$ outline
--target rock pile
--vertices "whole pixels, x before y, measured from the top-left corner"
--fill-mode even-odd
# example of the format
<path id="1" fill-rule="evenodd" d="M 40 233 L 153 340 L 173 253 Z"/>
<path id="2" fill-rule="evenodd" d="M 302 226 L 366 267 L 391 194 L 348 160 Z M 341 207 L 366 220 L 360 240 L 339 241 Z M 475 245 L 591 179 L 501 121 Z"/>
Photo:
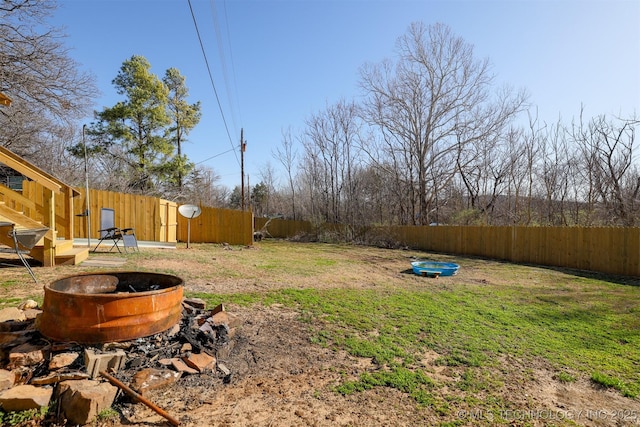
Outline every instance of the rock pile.
<path id="1" fill-rule="evenodd" d="M 126 342 L 106 343 L 96 346 L 81 345 L 73 342 L 52 342 L 36 329 L 36 320 L 41 311 L 33 300 L 26 301 L 18 307 L 0 310 L 0 410 L 7 412 L 46 407 L 56 402 L 57 414 L 48 414 L 58 425 L 68 423 L 83 425 L 92 422 L 99 413 L 121 399 L 131 398 L 148 406 L 169 420 L 172 425 L 179 425 L 178 421 L 146 399 L 145 394 L 152 390 L 169 386 L 185 375 L 212 375 L 224 382 L 230 382 L 232 373 L 222 362 L 233 348 L 233 337 L 239 321 L 221 305 L 207 311 L 204 301 L 197 299 L 183 299 L 181 320 L 170 329 L 158 334 Z"/>

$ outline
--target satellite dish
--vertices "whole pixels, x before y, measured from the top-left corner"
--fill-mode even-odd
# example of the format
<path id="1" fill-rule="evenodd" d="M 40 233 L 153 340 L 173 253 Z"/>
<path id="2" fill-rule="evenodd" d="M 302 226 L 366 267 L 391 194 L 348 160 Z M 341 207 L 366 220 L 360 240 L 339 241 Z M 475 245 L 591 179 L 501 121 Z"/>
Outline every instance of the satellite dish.
<path id="1" fill-rule="evenodd" d="M 188 219 L 188 232 L 187 249 L 189 248 L 190 242 L 190 219 L 198 217 L 201 213 L 201 208 L 195 205 L 191 205 L 187 204 L 188 205 L 182 205 L 178 207 L 178 211 L 180 214 Z"/>
<path id="2" fill-rule="evenodd" d="M 178 210 L 181 215 L 185 217 L 190 219 L 198 217 L 201 213 L 201 208 L 195 205 L 191 205 L 187 204 L 188 205 L 182 205 L 178 207 Z"/>

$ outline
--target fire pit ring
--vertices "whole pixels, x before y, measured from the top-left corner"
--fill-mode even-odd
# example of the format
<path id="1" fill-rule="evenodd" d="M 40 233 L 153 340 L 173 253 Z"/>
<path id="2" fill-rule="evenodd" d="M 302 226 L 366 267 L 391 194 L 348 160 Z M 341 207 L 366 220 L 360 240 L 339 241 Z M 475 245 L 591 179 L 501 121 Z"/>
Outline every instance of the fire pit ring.
<path id="1" fill-rule="evenodd" d="M 156 273 L 138 272 L 101 272 L 76 275 L 59 279 L 45 286 L 42 311 L 35 324 L 42 335 L 56 341 L 92 344 L 116 341 L 125 341 L 148 336 L 167 330 L 176 324 L 180 319 L 182 310 L 183 280 L 176 276 Z"/>

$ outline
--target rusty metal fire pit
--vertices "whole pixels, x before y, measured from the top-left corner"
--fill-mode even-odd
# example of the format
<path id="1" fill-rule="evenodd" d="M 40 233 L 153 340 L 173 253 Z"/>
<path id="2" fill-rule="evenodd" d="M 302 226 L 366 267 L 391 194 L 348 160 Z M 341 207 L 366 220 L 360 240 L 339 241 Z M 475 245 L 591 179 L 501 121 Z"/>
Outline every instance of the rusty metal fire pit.
<path id="1" fill-rule="evenodd" d="M 66 277 L 55 281 L 44 287 L 45 294 L 41 313 L 36 322 L 37 328 L 44 336 L 57 341 L 72 341 L 84 344 L 90 344 L 129 340 L 148 336 L 167 330 L 180 320 L 183 294 L 183 280 L 175 276 L 155 273 L 135 272 L 107 272 L 84 274 Z"/>

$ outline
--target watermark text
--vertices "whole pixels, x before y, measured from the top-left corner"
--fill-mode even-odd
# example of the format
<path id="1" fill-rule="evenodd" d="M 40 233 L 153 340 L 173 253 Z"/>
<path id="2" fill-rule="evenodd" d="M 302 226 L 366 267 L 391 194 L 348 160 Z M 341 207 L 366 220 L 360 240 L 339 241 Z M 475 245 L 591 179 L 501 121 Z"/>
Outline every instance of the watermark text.
<path id="1" fill-rule="evenodd" d="M 508 421 L 545 420 L 556 421 L 563 420 L 582 421 L 580 420 L 603 421 L 625 421 L 623 422 L 638 424 L 639 420 L 638 411 L 622 409 L 618 410 L 591 409 L 581 410 L 543 409 L 526 409 L 522 410 L 512 409 L 505 409 L 492 411 L 483 409 L 471 409 L 467 410 L 458 410 L 456 414 L 459 419 L 474 420 L 482 420 L 491 421 L 495 419 L 502 419 Z"/>

